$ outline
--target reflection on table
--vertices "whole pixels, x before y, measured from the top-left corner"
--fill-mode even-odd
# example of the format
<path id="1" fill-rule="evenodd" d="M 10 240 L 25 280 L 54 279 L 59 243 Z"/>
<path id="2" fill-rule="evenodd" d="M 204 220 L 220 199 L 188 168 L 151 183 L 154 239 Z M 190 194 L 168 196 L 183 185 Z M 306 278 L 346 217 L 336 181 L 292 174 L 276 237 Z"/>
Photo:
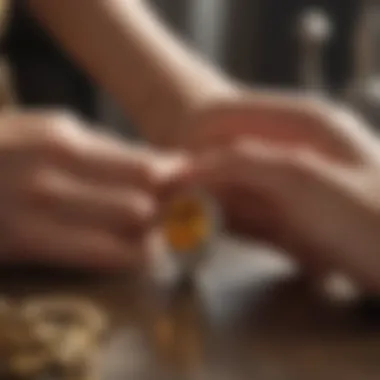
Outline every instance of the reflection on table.
<path id="1" fill-rule="evenodd" d="M 306 281 L 298 274 L 296 268 L 284 257 L 264 246 L 257 246 L 223 238 L 218 244 L 211 259 L 199 273 L 192 286 L 178 288 L 163 286 L 165 281 L 176 275 L 168 260 L 160 259 L 156 266 L 156 281 L 142 275 L 101 278 L 45 271 L 5 269 L 0 275 L 2 292 L 15 298 L 32 295 L 50 294 L 81 295 L 91 298 L 107 309 L 112 321 L 112 329 L 106 344 L 99 370 L 102 378 L 113 379 L 220 379 L 233 380 L 256 379 L 260 380 L 347 379 L 376 379 L 380 377 L 380 331 L 376 319 L 376 307 L 365 310 L 347 306 L 334 305 L 312 292 Z"/>

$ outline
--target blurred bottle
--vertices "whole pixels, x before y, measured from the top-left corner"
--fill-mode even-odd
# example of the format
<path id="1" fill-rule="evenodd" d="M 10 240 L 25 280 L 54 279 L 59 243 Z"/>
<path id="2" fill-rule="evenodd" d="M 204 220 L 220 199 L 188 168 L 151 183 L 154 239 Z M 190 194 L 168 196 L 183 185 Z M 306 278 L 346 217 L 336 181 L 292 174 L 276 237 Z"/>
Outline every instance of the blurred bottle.
<path id="1" fill-rule="evenodd" d="M 334 26 L 328 14 L 322 10 L 317 8 L 308 8 L 301 16 L 299 20 L 299 38 L 302 55 L 300 61 L 300 66 L 299 71 L 301 87 L 307 91 L 310 95 L 315 96 L 330 97 L 330 86 L 325 80 L 324 66 L 323 64 L 327 48 L 332 39 L 334 31 Z M 361 295 L 359 290 L 350 278 L 341 273 L 334 272 L 326 274 L 326 276 L 317 279 L 316 284 L 317 292 L 330 301 L 341 304 L 350 304 L 358 300 Z"/>
<path id="2" fill-rule="evenodd" d="M 328 85 L 325 80 L 324 69 L 324 56 L 328 45 L 331 39 L 333 31 L 333 26 L 331 21 L 327 14 L 322 10 L 318 8 L 309 8 L 299 17 L 298 34 L 301 54 L 300 58 L 299 75 L 299 81 L 302 88 L 314 95 L 325 95 L 329 92 Z"/>
<path id="3" fill-rule="evenodd" d="M 377 0 L 366 0 L 363 12 L 360 18 L 357 30 L 355 44 L 356 66 L 354 75 L 349 86 L 345 91 L 343 95 L 348 104 L 358 111 L 376 128 L 380 127 L 380 2 Z"/>

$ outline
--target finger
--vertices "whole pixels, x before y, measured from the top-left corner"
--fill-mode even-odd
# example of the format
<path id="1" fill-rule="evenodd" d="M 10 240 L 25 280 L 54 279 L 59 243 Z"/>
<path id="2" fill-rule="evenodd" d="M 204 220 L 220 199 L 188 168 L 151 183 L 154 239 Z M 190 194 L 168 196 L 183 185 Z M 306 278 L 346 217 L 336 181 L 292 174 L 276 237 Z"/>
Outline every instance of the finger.
<path id="1" fill-rule="evenodd" d="M 205 155 L 198 160 L 193 167 L 189 180 L 196 181 L 202 181 L 206 184 L 217 184 L 227 186 L 231 184 L 238 185 L 244 188 L 250 187 L 251 191 L 264 191 L 271 195 L 276 194 L 281 202 L 287 197 L 298 196 L 303 193 L 314 195 L 315 191 L 305 192 L 305 186 L 314 182 L 330 182 L 341 183 L 343 187 L 352 184 L 352 167 L 333 165 L 323 156 L 307 149 L 280 148 L 276 145 L 250 140 L 252 141 L 238 141 L 232 148 L 216 151 L 212 154 Z M 312 186 L 307 190 L 314 190 Z"/>
<path id="2" fill-rule="evenodd" d="M 155 216 L 157 206 L 155 200 L 145 192 L 129 187 L 121 187 L 98 185 L 55 170 L 46 170 L 40 172 L 38 177 L 29 182 L 29 189 L 25 190 L 27 207 L 37 210 L 41 210 L 62 220 L 90 226 L 104 227 L 131 235 L 144 233 L 150 226 Z"/>
<path id="3" fill-rule="evenodd" d="M 267 240 L 268 237 L 273 238 L 279 234 L 278 226 L 281 225 L 280 220 L 282 213 L 281 211 L 282 205 L 275 202 L 272 198 L 261 192 L 254 192 L 249 189 L 238 187 L 231 188 L 226 191 L 222 186 L 213 193 L 220 205 L 223 205 L 223 211 L 228 217 L 225 223 L 226 228 L 230 231 L 236 234 L 253 237 L 257 239 Z"/>
<path id="4" fill-rule="evenodd" d="M 144 189 L 150 192 L 159 192 L 161 188 L 175 176 L 187 163 L 187 157 L 180 153 L 167 153 L 157 152 L 142 146 L 128 146 L 121 140 L 118 141 L 106 135 L 97 135 L 84 142 L 85 146 L 80 146 L 68 152 L 66 164 L 74 172 L 86 177 L 94 179 L 100 183 L 107 182 L 121 185 L 126 184 Z"/>
<path id="5" fill-rule="evenodd" d="M 4 123 L 15 124 L 22 133 L 14 133 L 13 128 L 5 128 L 1 130 L 3 144 L 7 147 L 11 147 L 20 157 L 20 153 L 34 162 L 41 164 L 49 163 L 81 176 L 85 176 L 93 179 L 106 180 L 120 182 L 126 181 L 150 187 L 153 181 L 148 163 L 147 149 L 143 148 L 131 147 L 126 143 L 97 132 L 91 131 L 83 120 L 64 112 L 31 111 L 20 115 L 16 113 L 9 113 L 5 115 Z"/>
<path id="6" fill-rule="evenodd" d="M 3 147 L 2 152 L 7 152 L 9 158 L 9 147 L 11 147 L 11 152 L 15 152 L 15 158 L 12 162 L 12 167 L 19 162 L 22 167 L 31 167 L 31 161 L 36 166 L 47 165 L 54 166 L 78 176 L 87 178 L 99 183 L 108 182 L 118 184 L 129 184 L 151 191 L 157 187 L 174 170 L 175 164 L 168 165 L 168 161 L 173 163 L 181 161 L 180 154 L 156 152 L 147 146 L 134 143 L 133 146 L 120 138 L 116 138 L 101 132 L 88 129 L 85 122 L 67 113 L 39 111 L 21 114 L 7 113 L 3 123 L 15 123 L 22 132 L 17 134 L 8 132 L 14 130 L 7 128 L 1 130 Z"/>
<path id="7" fill-rule="evenodd" d="M 352 276 L 371 289 L 378 287 L 378 251 L 375 243 L 378 239 L 378 222 L 374 206 L 362 186 L 360 179 L 352 169 L 332 165 L 316 155 L 301 152 L 291 154 L 266 147 L 255 148 L 254 143 L 250 148 L 240 149 L 232 154 L 216 158 L 214 164 L 209 168 L 205 183 L 215 188 L 215 176 L 219 175 L 218 183 L 227 188 L 239 184 L 256 191 L 264 191 L 269 198 L 280 202 L 284 218 L 279 219 L 278 228 L 282 235 L 282 240 L 275 236 L 269 236 L 269 241 L 279 244 L 304 262 L 316 263 L 321 269 L 338 268 Z M 255 211 L 246 209 L 247 213 Z"/>
<path id="8" fill-rule="evenodd" d="M 198 169 L 198 180 L 213 193 L 217 194 L 222 189 L 229 194 L 232 215 L 238 215 L 241 223 L 252 230 L 266 230 L 274 241 L 283 240 L 284 236 L 290 235 L 294 236 L 295 223 L 298 223 L 299 215 L 306 215 L 305 225 L 309 227 L 321 219 L 318 215 L 320 199 L 315 195 L 320 189 L 320 183 L 326 180 L 324 163 L 315 160 L 315 164 L 304 151 L 296 154 L 268 147 L 264 145 L 252 144 L 249 148 L 239 145 L 236 149 L 212 157 Z M 245 198 L 235 193 L 238 188 L 247 190 L 251 198 Z M 262 210 L 260 216 L 248 216 L 256 213 L 256 207 L 258 211 Z M 331 205 L 331 200 L 326 199 L 327 205 Z"/>
<path id="9" fill-rule="evenodd" d="M 32 142 L 31 146 L 38 152 L 43 160 L 61 166 L 66 170 L 86 177 L 119 182 L 127 181 L 151 188 L 153 179 L 148 163 L 150 159 L 149 150 L 144 147 L 131 146 L 119 139 L 114 138 L 103 133 L 90 130 L 85 122 L 67 113 L 54 113 L 44 112 L 37 114 L 29 113 L 24 116 L 24 123 L 32 123 L 34 127 L 29 138 Z"/>
<path id="10" fill-rule="evenodd" d="M 271 194 L 266 191 L 262 191 L 246 186 L 230 186 L 226 189 L 222 183 L 219 187 L 213 189 L 213 193 L 220 205 L 223 205 L 224 221 L 226 229 L 235 235 L 270 243 L 280 249 L 292 254 L 292 256 L 302 268 L 306 270 L 308 274 L 314 276 L 326 270 L 324 263 L 320 262 L 318 254 L 314 254 L 313 247 L 309 245 L 307 240 L 296 236 L 289 222 L 290 214 L 288 208 L 285 203 L 276 198 Z"/>
<path id="11" fill-rule="evenodd" d="M 298 104 L 260 100 L 250 97 L 244 100 L 240 100 L 236 103 L 220 104 L 216 110 L 212 110 L 200 120 L 201 128 L 197 138 L 196 145 L 212 144 L 214 146 L 221 144 L 230 144 L 236 142 L 236 138 L 241 138 L 244 134 L 260 140 L 269 139 L 271 143 L 275 142 L 293 144 L 307 140 L 315 134 L 315 129 L 311 123 L 311 118 L 309 112 L 301 107 L 301 103 Z"/>
<path id="12" fill-rule="evenodd" d="M 132 147 L 102 135 L 96 135 L 88 132 L 82 139 L 73 144 L 68 143 L 68 149 L 61 154 L 56 156 L 66 168 L 73 172 L 88 178 L 93 178 L 100 182 L 125 183 L 134 184 L 138 187 L 152 190 L 155 186 L 155 178 L 152 163 L 154 160 L 153 154 L 149 154 L 143 149 Z"/>
<path id="13" fill-rule="evenodd" d="M 15 235 L 17 240 L 12 242 L 16 257 L 24 262 L 30 262 L 100 270 L 113 270 L 139 266 L 144 260 L 144 244 L 140 242 L 125 240 L 105 230 L 86 227 L 80 225 L 66 224 L 52 219 L 45 215 L 33 218 L 27 217 L 18 223 Z"/>
<path id="14" fill-rule="evenodd" d="M 189 190 L 189 188 L 197 186 L 196 182 L 189 180 L 192 176 L 194 164 L 194 159 L 190 157 L 186 157 L 182 159 L 173 163 L 168 162 L 169 166 L 166 170 L 165 175 L 161 176 L 162 180 L 158 189 L 157 194 L 158 199 L 161 204 L 167 201 L 178 194 Z"/>
<path id="15" fill-rule="evenodd" d="M 250 143 L 249 149 L 245 149 L 243 143 L 235 144 L 232 148 L 216 150 L 210 154 L 205 154 L 195 161 L 191 172 L 185 180 L 190 181 L 198 181 L 208 187 L 223 187 L 227 190 L 230 184 L 234 188 L 238 187 L 245 188 L 251 182 L 254 177 L 266 176 L 270 174 L 267 169 L 270 165 L 277 164 L 281 161 L 279 155 L 284 151 L 277 148 L 269 148 L 263 143 Z M 255 182 L 255 189 L 260 191 L 265 190 L 265 186 L 262 180 Z M 248 189 L 253 190 L 251 186 Z"/>
<path id="16" fill-rule="evenodd" d="M 192 165 L 192 158 L 188 155 L 178 153 L 176 154 L 160 154 L 160 156 L 155 158 L 155 170 L 157 181 L 157 195 L 163 194 L 171 188 L 176 186 L 177 182 L 181 179 L 181 177 L 191 169 Z"/>
<path id="17" fill-rule="evenodd" d="M 360 279 L 365 284 L 377 279 L 376 270 L 378 263 L 378 254 L 371 244 L 376 238 L 378 232 L 376 218 L 373 212 L 374 208 L 367 196 L 361 188 L 360 177 L 343 167 L 333 166 L 318 156 L 303 153 L 290 156 L 283 152 L 276 152 L 272 154 L 269 149 L 266 153 L 267 160 L 263 160 L 263 155 L 257 160 L 251 160 L 251 172 L 257 174 L 249 176 L 249 166 L 247 160 L 245 172 L 247 176 L 247 185 L 257 189 L 257 182 L 270 195 L 283 202 L 286 218 L 282 225 L 284 229 L 284 236 L 302 247 L 302 253 L 314 261 L 315 258 L 327 268 L 340 268 Z M 253 148 L 245 152 L 253 159 L 256 155 Z M 365 257 L 358 252 L 366 252 Z M 245 168 L 242 160 L 241 168 Z M 261 166 L 261 170 L 257 170 L 257 166 Z M 264 165 L 260 164 L 265 161 Z"/>
<path id="18" fill-rule="evenodd" d="M 290 96 L 285 97 L 271 94 L 266 97 L 262 96 L 256 98 L 250 95 L 235 104 L 231 103 L 219 106 L 217 110 L 206 115 L 200 122 L 200 132 L 193 146 L 203 147 L 210 145 L 216 146 L 221 145 L 228 145 L 238 138 L 245 136 L 278 144 L 283 147 L 292 146 L 307 147 L 322 152 L 335 159 L 352 162 L 362 161 L 363 156 L 368 156 L 368 149 L 373 151 L 375 147 L 373 134 L 359 117 L 341 106 L 330 102 L 324 102 L 314 99 L 306 100 L 300 97 Z"/>

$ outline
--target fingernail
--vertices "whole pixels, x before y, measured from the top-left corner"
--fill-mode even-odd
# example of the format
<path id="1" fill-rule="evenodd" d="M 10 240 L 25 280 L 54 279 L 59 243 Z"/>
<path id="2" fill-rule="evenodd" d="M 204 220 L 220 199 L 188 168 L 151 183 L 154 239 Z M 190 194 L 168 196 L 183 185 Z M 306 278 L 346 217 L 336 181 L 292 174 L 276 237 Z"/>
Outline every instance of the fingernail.
<path id="1" fill-rule="evenodd" d="M 185 156 L 175 155 L 171 156 L 163 157 L 157 159 L 153 164 L 154 175 L 156 179 L 157 183 L 163 183 L 168 181 L 172 178 L 182 174 L 182 172 L 186 170 L 190 163 L 190 158 Z"/>

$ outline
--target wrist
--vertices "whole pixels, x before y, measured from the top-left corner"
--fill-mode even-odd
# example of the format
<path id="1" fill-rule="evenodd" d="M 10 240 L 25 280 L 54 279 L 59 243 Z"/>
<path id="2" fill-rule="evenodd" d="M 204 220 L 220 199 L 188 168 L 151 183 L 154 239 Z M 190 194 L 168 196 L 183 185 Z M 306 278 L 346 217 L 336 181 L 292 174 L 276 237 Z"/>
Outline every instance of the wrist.
<path id="1" fill-rule="evenodd" d="M 156 95 L 155 106 L 152 107 L 147 104 L 141 111 L 140 125 L 145 132 L 145 138 L 155 145 L 167 148 L 176 148 L 182 145 L 183 137 L 189 133 L 193 123 L 198 117 L 208 110 L 222 103 L 230 103 L 237 99 L 241 93 L 239 86 L 225 78 L 197 79 L 177 87 L 175 94 L 168 92 L 166 95 L 163 91 L 160 95 Z"/>

